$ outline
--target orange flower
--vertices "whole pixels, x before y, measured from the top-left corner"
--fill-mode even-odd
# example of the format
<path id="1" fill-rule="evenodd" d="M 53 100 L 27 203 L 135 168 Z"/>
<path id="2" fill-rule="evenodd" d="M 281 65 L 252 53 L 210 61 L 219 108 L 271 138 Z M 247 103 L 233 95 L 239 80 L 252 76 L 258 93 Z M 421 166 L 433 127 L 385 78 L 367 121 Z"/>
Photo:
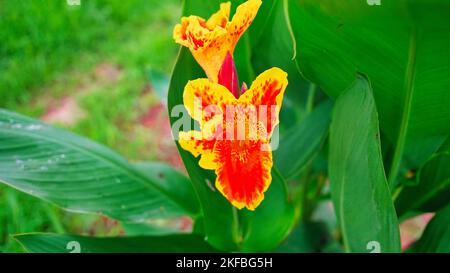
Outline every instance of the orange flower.
<path id="1" fill-rule="evenodd" d="M 254 210 L 261 202 L 271 182 L 272 154 L 269 143 L 274 128 L 279 122 L 278 117 L 285 89 L 287 85 L 287 74 L 279 68 L 272 68 L 259 75 L 248 90 L 237 98 L 224 86 L 206 79 L 200 79 L 189 81 L 184 90 L 183 101 L 190 115 L 199 122 L 201 131 L 179 132 L 179 142 L 182 148 L 190 152 L 196 157 L 200 155 L 199 165 L 203 168 L 215 170 L 216 176 L 215 186 L 234 206 L 240 209 L 246 207 L 250 210 Z"/>
<path id="2" fill-rule="evenodd" d="M 196 60 L 204 70 L 209 79 L 215 82 L 218 82 L 218 73 L 224 61 L 225 57 L 228 53 L 233 54 L 236 45 L 239 39 L 252 22 L 256 15 L 261 4 L 261 0 L 250 0 L 237 7 L 236 12 L 231 21 L 229 21 L 230 11 L 230 2 L 222 3 L 219 11 L 211 16 L 208 20 L 195 16 L 183 17 L 180 24 L 176 25 L 173 32 L 173 36 L 176 42 L 184 46 L 188 47 Z"/>

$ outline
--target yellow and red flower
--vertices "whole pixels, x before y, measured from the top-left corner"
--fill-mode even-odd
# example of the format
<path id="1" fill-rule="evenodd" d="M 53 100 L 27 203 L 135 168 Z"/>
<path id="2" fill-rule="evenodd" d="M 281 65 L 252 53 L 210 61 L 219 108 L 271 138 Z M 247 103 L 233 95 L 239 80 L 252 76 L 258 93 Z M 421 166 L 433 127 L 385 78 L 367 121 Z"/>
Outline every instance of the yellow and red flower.
<path id="1" fill-rule="evenodd" d="M 264 193 L 268 188 L 271 182 L 272 154 L 269 143 L 270 137 L 274 128 L 279 122 L 278 116 L 287 82 L 287 74 L 279 68 L 272 68 L 259 75 L 248 90 L 237 99 L 230 91 L 222 85 L 212 82 L 207 79 L 200 79 L 189 81 L 184 90 L 183 100 L 189 114 L 199 122 L 201 131 L 179 132 L 179 142 L 182 148 L 190 152 L 196 157 L 200 155 L 199 165 L 203 168 L 215 170 L 216 176 L 215 186 L 231 203 L 239 209 L 245 207 L 253 211 L 264 198 Z M 267 122 L 260 121 L 259 116 L 267 116 Z M 230 115 L 230 109 L 234 112 Z M 239 132 L 241 127 L 245 128 Z"/>
<path id="2" fill-rule="evenodd" d="M 182 17 L 182 23 L 174 28 L 174 37 L 177 42 L 190 48 L 192 54 L 205 71 L 209 79 L 190 80 L 185 87 L 183 95 L 183 103 L 191 117 L 200 123 L 200 131 L 179 132 L 179 145 L 196 157 L 200 156 L 199 164 L 201 168 L 214 170 L 216 174 L 215 187 L 238 209 L 245 207 L 252 211 L 260 204 L 271 182 L 272 152 L 269 144 L 273 131 L 279 120 L 279 113 L 287 83 L 287 73 L 278 68 L 272 68 L 260 74 L 248 89 L 245 83 L 240 88 L 236 69 L 232 55 L 236 44 L 239 38 L 252 22 L 261 4 L 261 0 L 249 0 L 238 7 L 232 21 L 228 21 L 230 10 L 230 2 L 221 4 L 220 10 L 206 21 L 196 16 Z"/>
<path id="3" fill-rule="evenodd" d="M 217 82 L 219 71 L 227 54 L 233 55 L 234 49 L 239 39 L 252 22 L 256 15 L 261 4 L 261 0 L 250 0 L 237 7 L 236 12 L 231 21 L 229 22 L 231 2 L 220 4 L 220 10 L 214 14 L 207 20 L 197 16 L 182 17 L 180 24 L 176 25 L 173 32 L 173 36 L 176 42 L 189 48 L 195 59 L 204 70 L 210 80 Z"/>

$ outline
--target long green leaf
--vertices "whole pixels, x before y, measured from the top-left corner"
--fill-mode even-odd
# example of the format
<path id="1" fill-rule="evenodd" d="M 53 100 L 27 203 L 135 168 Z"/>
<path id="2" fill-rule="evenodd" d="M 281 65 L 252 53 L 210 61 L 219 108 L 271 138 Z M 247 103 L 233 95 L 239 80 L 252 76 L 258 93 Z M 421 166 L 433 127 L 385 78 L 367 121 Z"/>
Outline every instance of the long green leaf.
<path id="1" fill-rule="evenodd" d="M 424 162 L 436 149 L 450 132 L 450 76 L 450 25 L 447 20 L 450 16 L 450 2 L 446 0 L 422 0 L 382 1 L 380 6 L 370 5 L 360 0 L 324 0 L 319 2 L 314 0 L 287 1 L 292 28 L 296 43 L 297 61 L 305 77 L 317 84 L 331 96 L 336 97 L 355 80 L 355 71 L 368 75 L 372 82 L 374 95 L 379 113 L 381 128 L 395 147 L 394 155 L 389 173 L 389 183 L 395 185 L 403 155 L 416 145 L 426 143 L 422 150 L 420 162 Z"/>
<path id="2" fill-rule="evenodd" d="M 77 212 L 101 213 L 123 221 L 142 221 L 149 218 L 163 218 L 187 215 L 194 217 L 199 215 L 198 201 L 188 179 L 170 168 L 161 164 L 145 165 L 135 168 L 124 159 L 114 152 L 85 138 L 80 137 L 68 132 L 44 124 L 36 120 L 11 112 L 0 110 L 0 181 L 15 188 L 34 196 L 54 203 L 66 209 Z"/>
<path id="3" fill-rule="evenodd" d="M 90 237 L 70 235 L 42 234 L 37 233 L 33 234 L 16 235 L 14 238 L 20 242 L 27 251 L 35 253 L 175 253 L 218 252 L 207 244 L 202 237 L 195 235 L 175 235 L 163 236 L 115 237 Z"/>
<path id="4" fill-rule="evenodd" d="M 330 133 L 329 171 L 333 202 L 344 240 L 346 250 L 352 252 L 367 252 L 367 244 L 372 241 L 378 242 L 382 252 L 400 252 L 400 243 L 398 222 L 384 172 L 380 147 L 378 119 L 374 101 L 369 83 L 363 77 L 358 77 L 357 81 L 337 99 L 332 117 Z"/>

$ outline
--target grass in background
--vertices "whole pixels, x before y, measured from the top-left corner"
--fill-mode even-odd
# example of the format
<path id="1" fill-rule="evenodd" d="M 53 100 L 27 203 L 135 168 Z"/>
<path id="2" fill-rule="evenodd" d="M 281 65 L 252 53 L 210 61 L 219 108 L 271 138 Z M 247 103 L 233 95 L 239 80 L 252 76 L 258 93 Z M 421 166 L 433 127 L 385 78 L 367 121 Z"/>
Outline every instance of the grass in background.
<path id="1" fill-rule="evenodd" d="M 175 59 L 177 48 L 171 37 L 172 27 L 178 21 L 182 2 L 178 0 L 159 1 L 155 0 L 97 0 L 93 1 L 81 0 L 81 6 L 69 7 L 65 1 L 42 0 L 26 1 L 2 0 L 0 12 L 0 87 L 0 107 L 39 118 L 68 99 L 75 102 L 84 115 L 73 123 L 59 125 L 111 147 L 132 160 L 151 160 L 156 158 L 158 151 L 155 145 L 158 141 L 150 129 L 143 127 L 139 118 L 160 101 L 153 92 L 149 92 L 148 72 L 153 69 L 169 73 Z M 114 222 L 96 216 L 69 214 L 52 205 L 0 185 L 0 252 L 19 252 L 23 250 L 9 235 L 26 232 L 63 232 L 80 234 L 117 235 L 121 231 Z"/>

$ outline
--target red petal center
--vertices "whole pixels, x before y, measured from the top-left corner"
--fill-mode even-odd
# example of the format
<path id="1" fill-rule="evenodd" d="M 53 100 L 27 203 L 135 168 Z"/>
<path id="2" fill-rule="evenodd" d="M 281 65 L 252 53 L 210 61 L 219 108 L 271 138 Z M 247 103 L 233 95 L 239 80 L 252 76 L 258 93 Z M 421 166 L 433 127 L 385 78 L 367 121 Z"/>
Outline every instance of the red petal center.
<path id="1" fill-rule="evenodd" d="M 239 98 L 240 94 L 238 75 L 236 67 L 233 58 L 229 52 L 228 52 L 225 58 L 221 68 L 219 72 L 218 79 L 218 83 L 226 87 L 235 97 L 235 98 Z"/>

